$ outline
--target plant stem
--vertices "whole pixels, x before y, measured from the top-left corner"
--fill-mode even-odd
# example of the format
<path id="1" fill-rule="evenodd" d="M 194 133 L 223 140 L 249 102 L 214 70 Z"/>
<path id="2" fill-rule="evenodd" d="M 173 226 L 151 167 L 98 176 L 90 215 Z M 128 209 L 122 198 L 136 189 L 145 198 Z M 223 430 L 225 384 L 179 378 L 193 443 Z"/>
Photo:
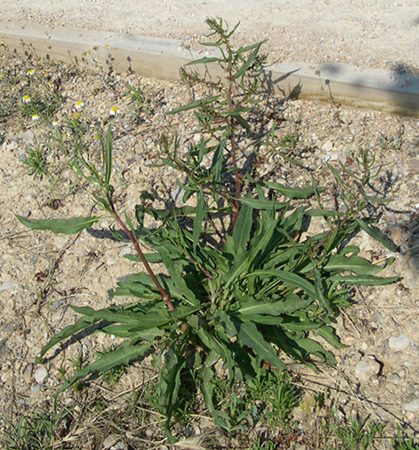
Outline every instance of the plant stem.
<path id="1" fill-rule="evenodd" d="M 134 235 L 131 231 L 122 220 L 116 211 L 114 204 L 112 199 L 108 195 L 108 201 L 116 222 L 120 225 L 131 241 L 141 260 L 152 280 L 157 288 L 161 294 L 169 310 L 171 311 L 176 310 L 170 299 L 167 293 L 166 293 L 156 277 L 154 273 L 146 259 L 139 245 L 138 241 Z"/>
<path id="2" fill-rule="evenodd" d="M 241 186 L 238 169 L 237 168 L 237 163 L 236 146 L 234 126 L 234 121 L 233 117 L 230 117 L 229 120 L 230 135 L 231 153 L 232 163 L 234 168 L 235 188 L 235 207 L 233 211 L 233 229 L 235 225 L 237 220 L 239 206 L 239 200 L 241 192 Z M 230 112 L 234 112 L 234 107 L 232 97 L 232 85 L 233 87 L 232 69 L 230 63 L 228 69 L 229 85 L 227 95 L 228 107 Z"/>

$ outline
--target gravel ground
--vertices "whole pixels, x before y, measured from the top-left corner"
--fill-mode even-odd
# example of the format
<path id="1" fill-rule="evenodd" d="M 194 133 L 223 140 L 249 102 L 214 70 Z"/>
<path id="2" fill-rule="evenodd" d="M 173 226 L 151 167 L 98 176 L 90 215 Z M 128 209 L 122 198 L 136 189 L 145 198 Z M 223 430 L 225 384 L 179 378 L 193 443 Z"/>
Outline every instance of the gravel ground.
<path id="1" fill-rule="evenodd" d="M 209 16 L 225 18 L 231 26 L 241 22 L 235 41 L 242 44 L 268 39 L 265 49 L 271 62 L 294 61 L 303 61 L 307 63 L 318 63 L 341 62 L 368 68 L 382 68 L 403 67 L 407 70 L 419 71 L 419 6 L 417 0 L 390 2 L 386 0 L 352 0 L 343 2 L 339 0 L 243 0 L 239 2 L 219 0 L 182 1 L 170 0 L 159 2 L 148 0 L 135 1 L 131 0 L 57 0 L 53 2 L 35 2 L 27 0 L 2 0 L 0 8 L 0 23 L 7 22 L 25 24 L 43 24 L 53 27 L 66 27 L 134 34 L 180 39 L 193 44 L 202 39 L 205 30 L 204 21 Z"/>
<path id="2" fill-rule="evenodd" d="M 267 105 L 266 116 L 278 123 L 277 138 L 294 134 L 299 137 L 292 151 L 306 169 L 289 166 L 275 152 L 265 159 L 260 173 L 276 181 L 302 185 L 313 175 L 320 184 L 333 188 L 326 163 L 351 165 L 353 158 L 361 148 L 369 148 L 383 169 L 374 186 L 380 193 L 395 199 L 383 210 L 380 227 L 391 240 L 401 248 L 393 265 L 383 271 L 383 276 L 402 275 L 401 282 L 389 286 L 358 289 L 355 303 L 338 319 L 337 331 L 347 348 L 336 352 L 338 367 L 314 374 L 294 365 L 289 366 L 300 375 L 305 387 L 319 391 L 327 387 L 334 396 L 337 391 L 342 414 L 349 416 L 356 411 L 391 424 L 400 422 L 415 431 L 419 430 L 419 331 L 417 326 L 419 251 L 419 120 L 387 115 L 383 113 L 299 100 L 282 102 L 279 98 Z M 86 214 L 91 208 L 90 194 L 76 182 L 70 168 L 57 171 L 53 184 L 49 179 L 35 180 L 26 174 L 21 162 L 29 146 L 33 148 L 46 132 L 38 123 L 27 120 L 22 122 L 0 121 L 1 150 L 0 175 L 0 215 L 2 222 L 0 249 L 2 256 L 0 278 L 0 424 L 32 405 L 49 399 L 60 380 L 59 368 L 69 366 L 68 357 L 78 352 L 86 354 L 103 341 L 102 337 L 89 338 L 42 366 L 34 366 L 33 361 L 40 348 L 52 334 L 74 320 L 75 314 L 68 309 L 68 304 L 103 306 L 109 302 L 108 292 L 120 277 L 139 268 L 121 256 L 131 251 L 128 245 L 102 238 L 98 240 L 92 233 L 83 232 L 78 237 L 28 231 L 18 223 L 13 214 L 31 217 L 65 217 Z M 163 113 L 191 99 L 184 85 L 164 83 L 154 80 L 139 80 L 153 99 L 150 111 L 138 112 L 125 94 L 127 81 L 136 86 L 138 80 L 135 75 L 114 74 L 105 80 L 103 73 L 81 74 L 68 74 L 62 88 L 66 99 L 56 118 L 62 127 L 65 116 L 72 116 L 77 101 L 84 101 L 83 114 L 92 126 L 87 131 L 93 135 L 95 123 L 112 123 L 115 139 L 115 179 L 121 207 L 132 207 L 138 200 L 138 192 L 152 189 L 163 201 L 176 199 L 176 177 L 170 170 L 151 167 L 159 158 L 157 139 L 162 132 L 175 130 L 186 139 L 195 126 L 190 116 L 167 118 Z M 362 233 L 355 241 L 365 255 L 378 262 L 390 253 Z M 122 390 L 139 380 L 134 371 L 117 388 Z M 110 223 L 103 219 L 95 228 L 99 235 Z M 121 114 L 114 117 L 109 116 L 110 106 L 117 104 Z M 295 417 L 303 422 L 302 414 L 296 410 Z"/>

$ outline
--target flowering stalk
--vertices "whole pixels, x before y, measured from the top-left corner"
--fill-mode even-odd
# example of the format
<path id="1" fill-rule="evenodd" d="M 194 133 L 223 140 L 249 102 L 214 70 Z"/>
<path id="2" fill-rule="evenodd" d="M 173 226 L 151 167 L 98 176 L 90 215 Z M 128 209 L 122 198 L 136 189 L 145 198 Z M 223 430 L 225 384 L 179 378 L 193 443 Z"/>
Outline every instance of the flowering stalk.
<path id="1" fill-rule="evenodd" d="M 152 279 L 155 285 L 161 294 L 169 310 L 171 311 L 176 310 L 170 299 L 168 295 L 164 290 L 154 273 L 146 259 L 139 245 L 138 241 L 134 235 L 131 231 L 122 220 L 116 211 L 112 198 L 111 199 L 109 194 L 107 197 L 108 199 L 109 205 L 116 221 L 120 225 L 131 241 L 140 258 L 148 273 Z"/>

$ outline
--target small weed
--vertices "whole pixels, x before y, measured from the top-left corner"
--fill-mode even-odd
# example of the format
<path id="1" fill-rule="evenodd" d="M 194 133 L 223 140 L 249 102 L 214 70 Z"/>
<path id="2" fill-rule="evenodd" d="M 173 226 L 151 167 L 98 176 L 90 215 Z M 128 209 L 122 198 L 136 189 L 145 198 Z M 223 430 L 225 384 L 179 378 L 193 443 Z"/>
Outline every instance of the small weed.
<path id="1" fill-rule="evenodd" d="M 375 422 L 367 423 L 367 418 L 356 417 L 351 417 L 348 423 L 337 422 L 332 419 L 330 422 L 330 428 L 336 442 L 328 447 L 331 449 L 358 450 L 366 450 L 372 448 L 374 439 L 379 438 L 381 436 L 386 425 Z"/>
<path id="2" fill-rule="evenodd" d="M 0 442 L 2 442 L 5 450 L 45 450 L 60 449 L 65 448 L 62 446 L 56 447 L 56 442 L 67 433 L 69 427 L 72 420 L 72 408 L 59 408 L 55 405 L 48 410 L 36 408 L 26 415 L 20 416 L 16 422 L 10 423 L 8 428 L 4 434 L 0 437 Z"/>
<path id="3" fill-rule="evenodd" d="M 276 443 L 268 439 L 264 440 L 258 436 L 255 436 L 252 445 L 246 450 L 275 450 L 277 447 Z"/>
<path id="4" fill-rule="evenodd" d="M 33 147 L 28 147 L 26 150 L 27 153 L 25 157 L 22 161 L 23 165 L 27 166 L 27 174 L 32 175 L 35 179 L 40 178 L 41 180 L 43 176 L 49 174 L 48 167 L 47 159 L 47 155 L 44 147 L 39 145 Z"/>
<path id="5" fill-rule="evenodd" d="M 394 438 L 393 443 L 393 450 L 419 450 L 419 442 L 417 442 L 414 438 L 410 436 L 406 436 L 402 429 L 398 429 L 397 432 L 397 436 Z"/>

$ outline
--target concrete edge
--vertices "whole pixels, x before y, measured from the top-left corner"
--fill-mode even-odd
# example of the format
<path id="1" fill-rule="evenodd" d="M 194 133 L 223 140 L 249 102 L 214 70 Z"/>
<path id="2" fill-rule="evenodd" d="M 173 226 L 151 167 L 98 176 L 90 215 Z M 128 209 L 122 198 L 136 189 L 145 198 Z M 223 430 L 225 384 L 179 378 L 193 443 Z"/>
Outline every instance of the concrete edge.
<path id="1" fill-rule="evenodd" d="M 172 81 L 179 79 L 179 68 L 193 59 L 208 56 L 200 50 L 182 48 L 182 41 L 135 35 L 125 35 L 109 32 L 102 32 L 63 28 L 50 28 L 39 25 L 31 25 L 1 24 L 0 29 L 0 38 L 9 48 L 21 53 L 34 51 L 38 56 L 80 64 L 91 64 L 94 60 L 106 64 L 111 54 L 113 68 L 118 71 L 133 71 L 142 76 Z M 302 62 L 286 62 L 268 67 L 261 76 L 266 88 L 292 98 L 313 99 L 364 108 L 370 108 L 402 115 L 419 116 L 419 74 L 406 72 L 402 70 L 398 73 L 376 69 L 364 69 L 353 66 L 337 63 L 318 65 L 309 65 Z M 216 65 L 209 65 L 208 69 L 212 77 L 223 76 Z"/>

